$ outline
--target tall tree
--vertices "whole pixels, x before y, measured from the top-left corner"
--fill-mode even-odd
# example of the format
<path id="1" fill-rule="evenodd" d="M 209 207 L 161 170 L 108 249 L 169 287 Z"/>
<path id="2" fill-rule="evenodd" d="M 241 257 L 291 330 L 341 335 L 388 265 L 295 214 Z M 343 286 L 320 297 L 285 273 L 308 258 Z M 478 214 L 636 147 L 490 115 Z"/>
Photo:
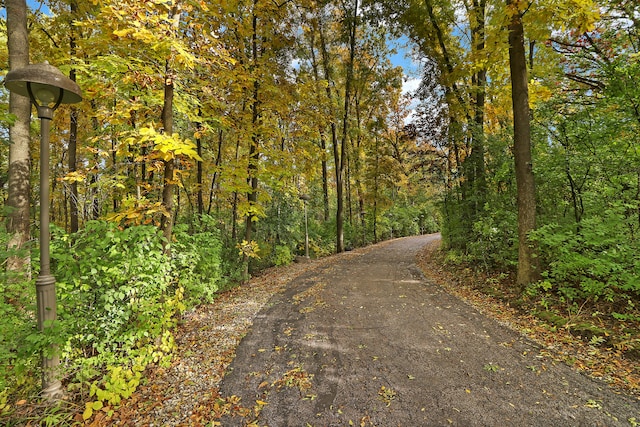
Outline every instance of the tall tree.
<path id="1" fill-rule="evenodd" d="M 9 208 L 7 219 L 7 229 L 10 234 L 8 245 L 10 251 L 16 250 L 21 253 L 12 254 L 7 262 L 7 271 L 12 272 L 23 272 L 30 276 L 30 259 L 29 252 L 25 247 L 30 235 L 30 218 L 29 214 L 30 192 L 30 154 L 29 147 L 30 137 L 29 133 L 30 125 L 31 101 L 26 97 L 11 92 L 10 97 L 10 112 L 17 118 L 10 128 L 10 134 L 8 192 L 8 198 L 6 203 Z M 27 26 L 27 8 L 25 0 L 6 0 L 9 64 L 10 71 L 29 65 L 29 44 Z"/>
<path id="2" fill-rule="evenodd" d="M 328 166 L 326 154 L 327 145 L 326 144 L 326 122 L 327 113 L 326 108 L 322 107 L 327 105 L 323 100 L 321 88 L 321 80 L 318 61 L 316 52 L 317 48 L 316 44 L 316 40 L 319 28 L 319 17 L 314 16 L 310 16 L 311 25 L 308 31 L 308 37 L 310 60 L 314 84 L 315 99 L 316 107 L 320 112 L 317 116 L 318 124 L 318 135 L 319 143 L 322 155 L 320 159 L 321 163 L 322 180 L 323 210 L 323 219 L 325 222 L 329 220 L 330 213 L 329 202 L 328 176 Z"/>
<path id="3" fill-rule="evenodd" d="M 170 158 L 163 160 L 164 167 L 163 182 L 162 203 L 164 210 L 161 220 L 161 226 L 165 240 L 165 250 L 168 250 L 172 237 L 174 200 L 174 191 L 176 184 L 174 171 L 175 169 L 175 159 L 172 155 Z M 174 121 L 173 114 L 174 84 L 175 75 L 174 77 L 170 60 L 167 58 L 165 71 L 164 92 L 164 101 L 161 116 L 164 132 L 169 135 L 173 135 L 173 125 Z M 175 9 L 172 11 L 174 17 L 175 15 Z M 179 21 L 179 14 L 177 18 Z"/>
<path id="4" fill-rule="evenodd" d="M 71 107 L 70 114 L 69 142 L 68 145 L 68 169 L 70 174 L 74 174 L 77 169 L 77 151 L 78 125 L 79 113 L 77 107 Z M 79 204 L 78 181 L 74 179 L 70 185 L 70 229 L 71 233 L 77 232 L 79 228 Z M 71 34 L 69 39 L 71 56 L 75 58 L 76 52 L 76 32 L 74 26 L 70 27 Z M 70 5 L 71 18 L 74 19 L 78 11 L 78 5 L 76 0 L 71 0 Z M 76 71 L 73 67 L 70 72 L 70 76 L 71 80 L 76 81 Z"/>
<path id="5" fill-rule="evenodd" d="M 318 27 L 320 50 L 322 59 L 323 73 L 326 79 L 325 88 L 329 109 L 328 113 L 334 116 L 330 121 L 330 131 L 334 157 L 335 179 L 337 204 L 336 211 L 336 251 L 340 252 L 344 250 L 343 218 L 343 184 L 342 177 L 344 169 L 341 161 L 337 128 L 335 116 L 335 102 L 336 95 L 334 92 L 334 65 L 330 56 L 325 26 L 321 15 L 318 21 Z"/>
<path id="6" fill-rule="evenodd" d="M 486 86 L 487 82 L 487 64 L 485 48 L 486 8 L 486 0 L 474 0 L 470 1 L 464 0 L 468 18 L 471 43 L 471 58 L 473 62 L 472 69 L 476 70 L 471 75 L 472 90 L 470 98 L 473 114 L 473 121 L 470 125 L 471 129 L 471 149 L 465 165 L 467 182 L 469 187 L 468 192 L 469 200 L 467 201 L 471 228 L 474 222 L 478 220 L 485 203 L 487 190 L 486 185 L 484 156 L 485 152 L 485 135 L 484 131 Z"/>
<path id="7" fill-rule="evenodd" d="M 507 8 L 510 18 L 508 29 L 509 55 L 514 123 L 513 150 L 514 154 L 517 191 L 518 225 L 518 266 L 516 284 L 521 290 L 536 279 L 540 273 L 536 270 L 535 249 L 528 239 L 529 233 L 535 229 L 536 223 L 536 199 L 531 150 L 530 116 L 528 86 L 527 59 L 524 44 L 524 31 L 522 17 L 525 4 L 520 0 L 507 0 Z"/>
<path id="8" fill-rule="evenodd" d="M 251 16 L 251 29 L 252 27 L 251 40 L 250 69 L 254 72 L 250 103 L 251 108 L 251 136 L 249 139 L 249 148 L 247 178 L 248 188 L 247 199 L 250 210 L 245 219 L 245 233 L 244 238 L 246 242 L 250 242 L 255 228 L 255 216 L 250 212 L 257 205 L 258 199 L 258 166 L 260 154 L 260 142 L 261 136 L 259 128 L 259 123 L 261 120 L 261 108 L 260 104 L 261 86 L 261 80 L 257 74 L 261 71 L 258 62 L 260 58 L 258 38 L 259 40 L 258 27 L 259 21 L 258 12 L 258 0 L 254 0 Z M 245 266 L 248 269 L 248 262 L 247 256 L 245 253 Z M 244 274 L 245 279 L 248 279 L 248 270 Z"/>
<path id="9" fill-rule="evenodd" d="M 347 25 L 348 43 L 348 58 L 346 66 L 345 86 L 344 95 L 344 105 L 342 121 L 342 133 L 339 147 L 335 143 L 333 148 L 335 165 L 336 193 L 337 204 L 336 211 L 336 252 L 340 253 L 345 250 L 344 243 L 344 175 L 346 164 L 346 151 L 348 143 L 349 132 L 350 110 L 352 91 L 356 45 L 356 39 L 358 32 L 358 0 L 355 0 L 351 10 L 345 9 L 346 16 L 344 21 Z"/>

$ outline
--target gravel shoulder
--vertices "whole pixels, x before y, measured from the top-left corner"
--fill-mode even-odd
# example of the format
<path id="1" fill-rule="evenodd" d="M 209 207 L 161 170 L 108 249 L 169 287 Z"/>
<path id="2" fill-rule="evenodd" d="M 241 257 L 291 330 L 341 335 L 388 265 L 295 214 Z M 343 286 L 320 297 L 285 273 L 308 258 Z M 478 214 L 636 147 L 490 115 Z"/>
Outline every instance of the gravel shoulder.
<path id="1" fill-rule="evenodd" d="M 555 361 L 538 345 L 480 312 L 425 278 L 415 260 L 418 250 L 440 238 L 436 235 L 399 239 L 305 264 L 298 264 L 270 271 L 222 297 L 213 304 L 186 315 L 177 337 L 179 354 L 171 368 L 154 371 L 150 379 L 114 416 L 96 425 L 175 426 L 219 425 L 226 426 L 490 426 L 500 425 L 537 426 L 631 426 L 640 420 L 640 402 L 634 396 L 616 393 L 605 383 L 591 378 Z"/>

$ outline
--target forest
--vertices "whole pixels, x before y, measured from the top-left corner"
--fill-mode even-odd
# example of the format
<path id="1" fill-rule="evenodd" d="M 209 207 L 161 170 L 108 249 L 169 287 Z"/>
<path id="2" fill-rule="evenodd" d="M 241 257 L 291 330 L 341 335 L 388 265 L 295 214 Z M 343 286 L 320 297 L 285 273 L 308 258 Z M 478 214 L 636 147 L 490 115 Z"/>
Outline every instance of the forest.
<path id="1" fill-rule="evenodd" d="M 213 0 L 5 0 L 0 27 L 2 73 L 47 60 L 81 87 L 83 102 L 57 108 L 50 135 L 51 270 L 56 280 L 57 320 L 37 329 L 35 281 L 39 271 L 39 122 L 28 99 L 0 89 L 0 262 L 0 418 L 11 415 L 16 402 L 40 393 L 41 355 L 60 357 L 65 393 L 98 409 L 116 405 L 135 391 L 149 366 L 168 364 L 175 349 L 173 330 L 181 313 L 203 304 L 268 267 L 288 264 L 305 254 L 305 224 L 310 257 L 317 258 L 397 237 L 440 232 L 445 262 L 497 275 L 514 305 L 537 311 L 555 327 L 566 327 L 587 312 L 589 337 L 629 357 L 640 357 L 640 4 L 634 0 Z M 409 52 L 422 80 L 416 92 L 403 91 L 407 71 L 390 61 L 398 42 Z"/>

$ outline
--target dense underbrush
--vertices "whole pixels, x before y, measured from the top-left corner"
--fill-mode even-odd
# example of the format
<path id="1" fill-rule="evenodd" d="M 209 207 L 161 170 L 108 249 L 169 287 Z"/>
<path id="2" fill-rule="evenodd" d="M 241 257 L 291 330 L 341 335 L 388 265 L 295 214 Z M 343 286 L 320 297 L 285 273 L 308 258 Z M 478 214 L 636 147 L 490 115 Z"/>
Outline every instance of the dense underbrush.
<path id="1" fill-rule="evenodd" d="M 189 234 L 185 228 L 177 227 L 169 255 L 164 249 L 161 233 L 154 226 L 139 226 L 120 228 L 112 222 L 92 221 L 73 237 L 54 227 L 51 251 L 52 257 L 52 272 L 56 278 L 58 321 L 42 332 L 36 331 L 35 286 L 32 280 L 3 280 L 0 285 L 4 298 L 0 299 L 0 328 L 3 332 L 0 339 L 0 419 L 10 419 L 11 414 L 22 404 L 33 401 L 40 388 L 40 355 L 48 353 L 54 347 L 58 347 L 62 367 L 61 376 L 68 403 L 84 405 L 79 408 L 85 418 L 90 418 L 95 411 L 111 407 L 131 395 L 143 380 L 143 373 L 148 366 L 168 364 L 175 345 L 172 332 L 181 311 L 200 303 L 212 302 L 221 285 L 221 242 L 216 229 Z M 32 414 L 38 424 L 61 425 L 71 410 L 48 406 L 44 413 Z"/>

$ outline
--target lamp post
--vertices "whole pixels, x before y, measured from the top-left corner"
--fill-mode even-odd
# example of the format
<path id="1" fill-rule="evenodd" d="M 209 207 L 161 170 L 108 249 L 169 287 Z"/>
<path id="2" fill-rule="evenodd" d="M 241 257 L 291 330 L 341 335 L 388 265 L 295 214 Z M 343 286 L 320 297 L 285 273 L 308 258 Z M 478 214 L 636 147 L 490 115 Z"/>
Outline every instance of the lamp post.
<path id="1" fill-rule="evenodd" d="M 362 236 L 362 246 L 365 247 L 366 245 L 366 212 L 363 208 L 360 213 L 361 218 Z"/>
<path id="2" fill-rule="evenodd" d="M 306 194 L 302 194 L 298 197 L 302 200 L 303 200 L 304 208 L 305 232 L 305 256 L 308 260 L 309 256 L 309 240 L 308 229 L 307 208 L 307 203 L 309 199 L 310 201 L 310 196 Z"/>
<path id="3" fill-rule="evenodd" d="M 40 272 L 36 282 L 37 312 L 38 329 L 42 331 L 56 319 L 56 307 L 55 280 L 50 271 L 50 254 L 49 250 L 50 242 L 49 219 L 49 130 L 54 111 L 60 104 L 68 104 L 80 102 L 82 98 L 81 90 L 77 84 L 55 67 L 47 63 L 28 65 L 22 68 L 10 71 L 5 78 L 5 85 L 8 90 L 17 94 L 28 97 L 37 108 L 38 116 L 41 120 L 40 159 L 40 233 L 39 237 L 40 253 Z M 52 348 L 50 354 L 42 357 L 43 376 L 42 381 L 42 395 L 46 398 L 58 398 L 62 393 L 62 387 L 58 371 L 59 363 L 59 356 L 56 348 Z"/>

